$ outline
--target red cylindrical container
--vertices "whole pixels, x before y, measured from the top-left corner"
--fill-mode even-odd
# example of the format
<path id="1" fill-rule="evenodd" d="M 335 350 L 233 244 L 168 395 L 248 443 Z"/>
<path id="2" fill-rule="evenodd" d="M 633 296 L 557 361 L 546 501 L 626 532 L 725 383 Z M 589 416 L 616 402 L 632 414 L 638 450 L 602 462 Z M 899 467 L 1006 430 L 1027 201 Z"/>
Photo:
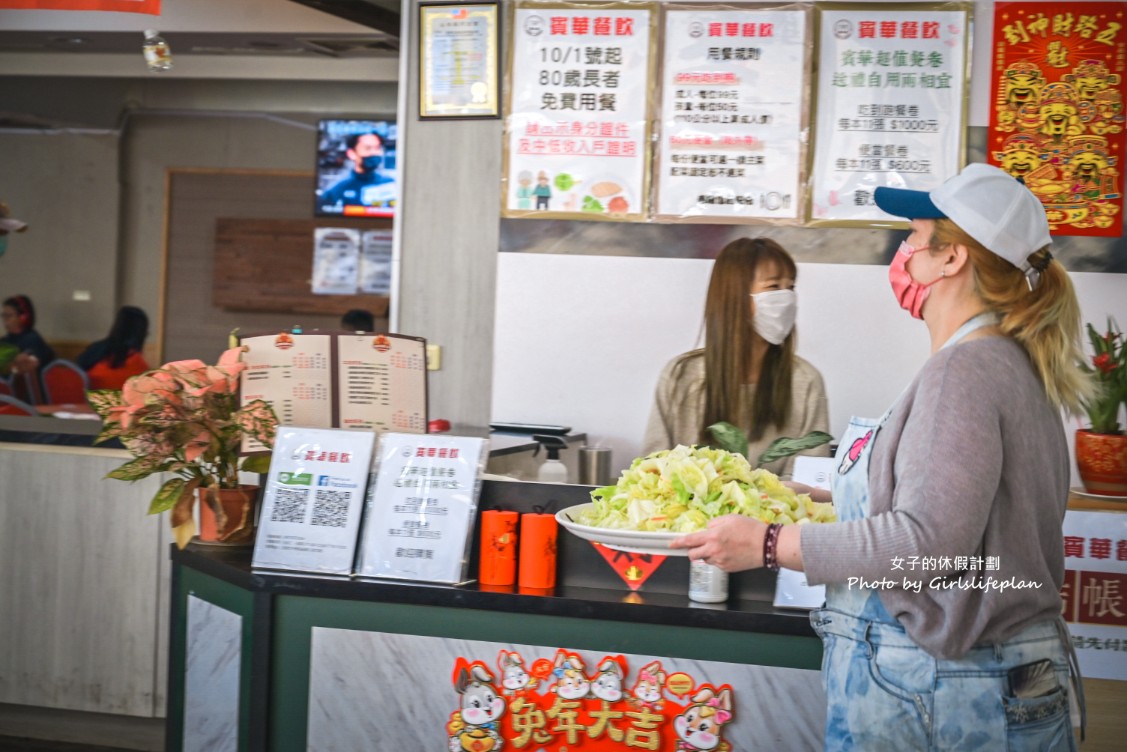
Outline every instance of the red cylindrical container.
<path id="1" fill-rule="evenodd" d="M 513 511 L 487 510 L 482 512 L 481 519 L 480 553 L 479 562 L 479 582 L 484 585 L 512 586 L 516 581 L 518 512 Z"/>
<path id="2" fill-rule="evenodd" d="M 521 535 L 519 561 L 519 588 L 554 588 L 556 579 L 558 521 L 553 514 L 526 513 L 521 516 Z"/>

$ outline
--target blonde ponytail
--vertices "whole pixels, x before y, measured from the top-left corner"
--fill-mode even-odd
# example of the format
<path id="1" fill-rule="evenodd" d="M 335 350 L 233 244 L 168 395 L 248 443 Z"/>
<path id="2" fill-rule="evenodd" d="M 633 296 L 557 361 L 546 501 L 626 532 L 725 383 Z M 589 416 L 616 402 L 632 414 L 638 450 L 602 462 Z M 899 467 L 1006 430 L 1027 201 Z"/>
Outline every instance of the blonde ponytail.
<path id="1" fill-rule="evenodd" d="M 957 244 L 967 247 L 973 268 L 976 289 L 988 309 L 1000 314 L 1000 330 L 1023 345 L 1040 377 L 1050 403 L 1076 415 L 1083 414 L 1082 402 L 1094 394 L 1096 387 L 1091 378 L 1079 365 L 1083 357 L 1080 307 L 1069 276 L 1061 264 L 1052 258 L 1047 246 L 1035 252 L 1028 259 L 1035 269 L 1041 270 L 1039 282 L 1031 292 L 1022 270 L 984 247 L 950 220 L 940 219 L 936 223 L 933 241 L 936 245 Z"/>

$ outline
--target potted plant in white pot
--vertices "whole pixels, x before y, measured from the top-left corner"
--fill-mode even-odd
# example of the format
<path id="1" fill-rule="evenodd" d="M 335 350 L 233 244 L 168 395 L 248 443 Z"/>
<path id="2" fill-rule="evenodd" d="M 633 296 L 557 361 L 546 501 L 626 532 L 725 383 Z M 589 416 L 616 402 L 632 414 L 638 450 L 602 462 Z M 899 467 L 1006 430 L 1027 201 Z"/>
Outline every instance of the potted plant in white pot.
<path id="1" fill-rule="evenodd" d="M 240 372 L 247 366 L 239 360 L 243 347 L 227 350 L 213 367 L 198 360 L 176 361 L 127 380 L 121 391 L 104 390 L 88 392 L 90 403 L 103 420 L 103 429 L 95 443 L 117 437 L 134 458 L 109 473 L 107 477 L 133 482 L 158 472 L 175 475 L 161 486 L 149 507 L 150 515 L 171 510 L 171 522 L 177 544 L 182 547 L 196 534 L 192 510 L 197 496 L 200 501 L 201 541 L 241 545 L 253 540 L 259 487 L 240 485 L 239 472 L 267 472 L 270 458 L 264 455 L 239 456 L 244 437 L 251 437 L 272 448 L 278 420 L 270 404 L 258 399 L 240 407 L 237 392 Z"/>

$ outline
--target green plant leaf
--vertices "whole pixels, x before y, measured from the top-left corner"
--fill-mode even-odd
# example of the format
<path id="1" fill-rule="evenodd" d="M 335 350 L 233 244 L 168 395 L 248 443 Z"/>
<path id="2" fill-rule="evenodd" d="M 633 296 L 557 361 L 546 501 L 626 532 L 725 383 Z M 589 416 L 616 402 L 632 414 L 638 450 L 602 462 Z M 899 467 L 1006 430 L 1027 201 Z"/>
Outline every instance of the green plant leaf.
<path id="1" fill-rule="evenodd" d="M 796 454 L 801 451 L 819 446 L 832 440 L 832 435 L 819 431 L 813 431 L 800 438 L 781 437 L 771 442 L 767 448 L 759 457 L 757 463 L 760 467 L 768 463 Z"/>
<path id="2" fill-rule="evenodd" d="M 186 481 L 182 478 L 173 478 L 165 483 L 153 498 L 148 511 L 150 515 L 162 513 L 172 508 L 179 499 L 184 488 Z"/>
<path id="3" fill-rule="evenodd" d="M 271 459 L 270 455 L 247 456 L 242 462 L 241 470 L 245 472 L 257 473 L 261 474 L 269 471 Z"/>
<path id="4" fill-rule="evenodd" d="M 139 480 L 161 470 L 165 458 L 157 456 L 143 456 L 134 459 L 108 473 L 106 477 L 120 480 L 131 481 Z"/>
<path id="5" fill-rule="evenodd" d="M 730 423 L 722 421 L 709 426 L 708 430 L 720 448 L 746 457 L 749 443 L 746 434 L 742 429 Z"/>

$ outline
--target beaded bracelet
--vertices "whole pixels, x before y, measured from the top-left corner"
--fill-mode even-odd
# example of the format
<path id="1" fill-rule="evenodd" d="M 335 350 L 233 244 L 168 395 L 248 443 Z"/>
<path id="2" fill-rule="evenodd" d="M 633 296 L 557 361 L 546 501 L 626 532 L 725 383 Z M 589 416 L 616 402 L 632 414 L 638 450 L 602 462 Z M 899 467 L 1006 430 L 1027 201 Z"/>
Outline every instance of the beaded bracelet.
<path id="1" fill-rule="evenodd" d="M 778 571 L 780 567 L 777 559 L 778 539 L 782 526 L 780 523 L 773 523 L 768 525 L 764 540 L 763 558 L 764 566 L 771 571 Z"/>

